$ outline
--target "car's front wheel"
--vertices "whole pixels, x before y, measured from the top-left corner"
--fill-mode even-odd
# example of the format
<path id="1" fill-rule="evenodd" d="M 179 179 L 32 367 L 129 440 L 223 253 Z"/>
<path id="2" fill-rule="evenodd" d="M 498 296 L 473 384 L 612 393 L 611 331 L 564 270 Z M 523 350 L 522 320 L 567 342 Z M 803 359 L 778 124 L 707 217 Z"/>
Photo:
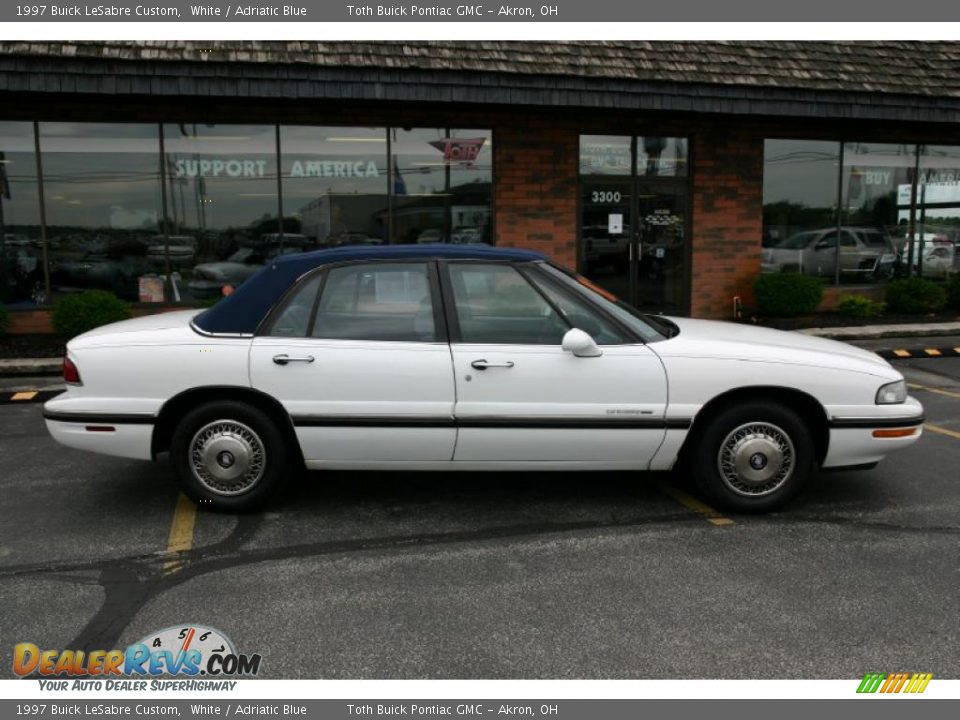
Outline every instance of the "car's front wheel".
<path id="1" fill-rule="evenodd" d="M 711 421 L 697 441 L 690 467 L 702 492 L 720 508 L 737 512 L 764 512 L 777 509 L 797 495 L 815 468 L 814 445 L 809 428 L 797 414 L 785 406 L 763 402 L 752 402 L 735 406 L 721 412 Z"/>
<path id="2" fill-rule="evenodd" d="M 286 443 L 283 436 L 269 417 L 255 407 L 244 403 L 224 401 L 202 405 L 188 413 L 177 427 L 171 440 L 171 458 L 183 491 L 203 508 L 222 511 L 244 511 L 261 507 L 283 484 L 289 472 Z"/>

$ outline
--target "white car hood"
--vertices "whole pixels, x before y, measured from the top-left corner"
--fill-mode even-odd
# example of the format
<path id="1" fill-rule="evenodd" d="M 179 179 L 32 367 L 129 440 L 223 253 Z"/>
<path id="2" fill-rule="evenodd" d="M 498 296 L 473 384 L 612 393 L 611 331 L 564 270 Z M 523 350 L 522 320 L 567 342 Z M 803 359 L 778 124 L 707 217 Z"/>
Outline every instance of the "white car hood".
<path id="1" fill-rule="evenodd" d="M 726 358 L 841 368 L 899 379 L 899 375 L 888 362 L 872 352 L 841 342 L 803 334 L 741 324 L 697 319 L 668 317 L 681 330 L 678 336 L 649 346 L 662 356 L 696 356 Z"/>

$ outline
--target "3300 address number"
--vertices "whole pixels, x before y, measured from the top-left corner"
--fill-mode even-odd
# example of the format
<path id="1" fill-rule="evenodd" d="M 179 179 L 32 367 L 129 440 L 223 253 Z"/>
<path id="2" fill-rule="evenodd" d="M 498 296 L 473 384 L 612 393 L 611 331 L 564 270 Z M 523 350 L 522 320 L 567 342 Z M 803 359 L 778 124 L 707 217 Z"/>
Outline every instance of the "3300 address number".
<path id="1" fill-rule="evenodd" d="M 617 191 L 593 191 L 591 195 L 591 202 L 596 203 L 616 203 L 620 202 L 622 197 L 621 192 Z"/>

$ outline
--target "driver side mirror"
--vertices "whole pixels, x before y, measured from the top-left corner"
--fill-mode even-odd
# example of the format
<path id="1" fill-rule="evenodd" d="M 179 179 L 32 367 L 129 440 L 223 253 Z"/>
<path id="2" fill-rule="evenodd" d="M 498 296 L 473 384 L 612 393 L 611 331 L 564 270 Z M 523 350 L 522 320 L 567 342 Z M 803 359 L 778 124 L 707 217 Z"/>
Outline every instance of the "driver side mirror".
<path id="1" fill-rule="evenodd" d="M 563 336 L 562 343 L 562 350 L 572 353 L 575 357 L 597 357 L 602 355 L 602 351 L 591 336 L 585 332 L 576 328 L 572 328 Z"/>

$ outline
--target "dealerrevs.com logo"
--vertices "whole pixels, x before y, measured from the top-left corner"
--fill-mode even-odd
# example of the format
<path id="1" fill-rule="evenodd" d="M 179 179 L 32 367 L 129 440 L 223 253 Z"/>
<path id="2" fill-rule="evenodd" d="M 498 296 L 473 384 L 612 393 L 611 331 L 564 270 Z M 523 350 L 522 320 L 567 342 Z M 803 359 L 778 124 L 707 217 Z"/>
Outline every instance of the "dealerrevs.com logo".
<path id="1" fill-rule="evenodd" d="M 148 635 L 125 649 L 99 650 L 69 650 L 43 649 L 32 643 L 20 643 L 15 646 L 13 668 L 15 674 L 20 677 L 33 675 L 43 678 L 55 678 L 103 680 L 108 684 L 102 687 L 87 687 L 90 683 L 74 684 L 75 689 L 98 689 L 139 690 L 146 689 L 146 681 L 132 683 L 118 678 L 156 678 L 160 677 L 189 678 L 253 677 L 258 674 L 262 655 L 238 653 L 232 641 L 222 632 L 206 626 L 185 624 L 170 627 Z M 209 683 L 167 687 L 154 683 L 150 689 L 191 689 L 192 685 L 197 685 L 196 689 L 217 689 Z M 49 689 L 68 689 L 66 680 Z"/>

